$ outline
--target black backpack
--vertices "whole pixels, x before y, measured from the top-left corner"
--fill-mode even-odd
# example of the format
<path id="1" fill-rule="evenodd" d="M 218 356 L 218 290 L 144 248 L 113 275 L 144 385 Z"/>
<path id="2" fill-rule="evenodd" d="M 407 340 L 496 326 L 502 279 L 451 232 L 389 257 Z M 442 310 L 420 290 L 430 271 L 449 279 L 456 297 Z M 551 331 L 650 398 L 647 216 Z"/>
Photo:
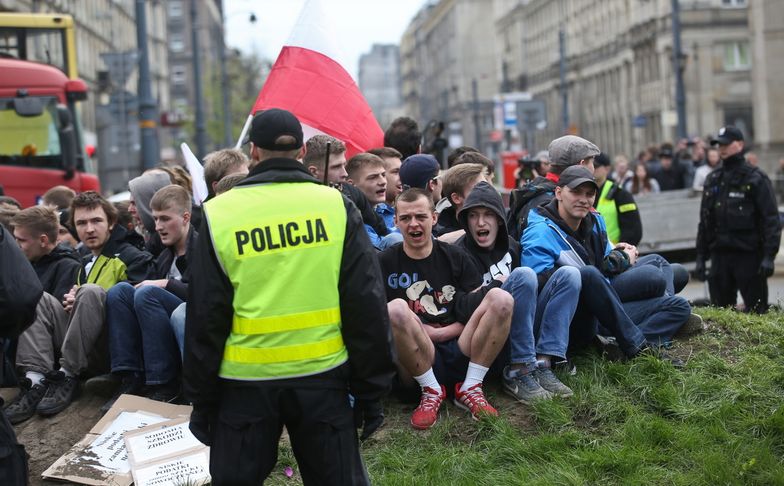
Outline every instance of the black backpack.
<path id="1" fill-rule="evenodd" d="M 556 186 L 554 182 L 542 177 L 538 177 L 521 188 L 513 190 L 510 195 L 510 210 L 507 217 L 507 222 L 506 226 L 510 236 L 516 241 L 520 241 L 523 231 L 527 225 L 528 215 L 531 209 L 549 201 L 553 196 Z"/>

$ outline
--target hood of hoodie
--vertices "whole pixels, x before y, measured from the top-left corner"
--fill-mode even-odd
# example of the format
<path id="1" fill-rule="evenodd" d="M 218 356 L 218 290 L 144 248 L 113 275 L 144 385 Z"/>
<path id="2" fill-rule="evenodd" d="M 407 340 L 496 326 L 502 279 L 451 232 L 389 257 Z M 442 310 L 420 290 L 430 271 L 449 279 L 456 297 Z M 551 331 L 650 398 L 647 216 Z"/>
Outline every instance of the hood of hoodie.
<path id="1" fill-rule="evenodd" d="M 66 244 L 63 243 L 58 245 L 48 254 L 43 256 L 32 264 L 35 267 L 44 267 L 62 259 L 72 259 L 81 264 L 81 260 L 77 251 Z"/>
<path id="2" fill-rule="evenodd" d="M 520 265 L 520 245 L 509 237 L 505 221 L 503 203 L 501 197 L 492 185 L 486 182 L 481 182 L 475 186 L 468 196 L 458 215 L 459 223 L 466 233 L 455 244 L 462 246 L 478 265 L 483 277 L 484 284 L 488 284 L 496 277 L 502 275 L 509 275 L 513 269 Z M 493 211 L 499 220 L 498 233 L 492 248 L 486 249 L 479 246 L 468 229 L 468 213 L 470 208 L 485 207 Z"/>
<path id="3" fill-rule="evenodd" d="M 129 190 L 136 206 L 137 211 L 145 229 L 150 233 L 154 232 L 155 224 L 150 207 L 150 202 L 155 192 L 164 187 L 171 184 L 171 180 L 168 174 L 161 172 L 149 172 L 133 179 L 129 183 Z"/>
<path id="4" fill-rule="evenodd" d="M 34 262 L 31 263 L 45 291 L 60 299 L 77 281 L 82 268 L 82 262 L 78 253 L 68 245 L 64 244 L 59 244 L 48 254 L 43 256 Z"/>

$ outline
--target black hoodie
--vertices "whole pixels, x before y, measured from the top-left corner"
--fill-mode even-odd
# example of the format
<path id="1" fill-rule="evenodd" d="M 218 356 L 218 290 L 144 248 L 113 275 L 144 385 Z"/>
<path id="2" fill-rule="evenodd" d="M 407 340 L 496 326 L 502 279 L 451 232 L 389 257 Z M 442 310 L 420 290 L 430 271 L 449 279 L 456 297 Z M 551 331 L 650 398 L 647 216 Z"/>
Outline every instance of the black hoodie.
<path id="1" fill-rule="evenodd" d="M 78 253 L 74 250 L 65 244 L 59 244 L 51 252 L 32 263 L 34 269 L 42 285 L 45 292 L 50 294 L 59 300 L 62 300 L 65 293 L 69 292 L 72 287 L 76 284 L 83 269 Z"/>
<path id="2" fill-rule="evenodd" d="M 457 240 L 456 245 L 461 246 L 471 257 L 477 268 L 483 275 L 483 285 L 487 285 L 497 276 L 509 276 L 512 270 L 520 265 L 520 245 L 509 236 L 506 226 L 504 209 L 501 197 L 492 185 L 486 182 L 479 182 L 468 195 L 464 204 L 457 216 L 460 226 L 467 232 Z M 499 219 L 498 233 L 493 247 L 489 249 L 482 248 L 476 242 L 468 227 L 468 215 L 470 208 L 484 207 L 493 211 Z"/>

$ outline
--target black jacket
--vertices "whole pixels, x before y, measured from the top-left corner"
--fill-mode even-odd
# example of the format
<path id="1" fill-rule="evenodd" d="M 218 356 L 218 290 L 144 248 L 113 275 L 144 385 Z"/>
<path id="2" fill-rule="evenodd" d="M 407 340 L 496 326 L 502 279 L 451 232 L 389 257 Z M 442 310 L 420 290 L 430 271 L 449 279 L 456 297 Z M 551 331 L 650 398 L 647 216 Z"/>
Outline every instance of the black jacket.
<path id="1" fill-rule="evenodd" d="M 119 225 L 115 225 L 111 231 L 109 239 L 101 251 L 101 256 L 105 257 L 104 261 L 96 262 L 88 275 L 81 274 L 79 284 L 95 283 L 107 289 L 113 285 L 123 280 L 117 278 L 121 273 L 125 273 L 125 281 L 134 284 L 150 278 L 154 269 L 152 255 L 145 251 L 140 250 L 134 245 L 137 235 L 128 231 Z M 93 258 L 92 253 L 88 253 L 82 257 L 82 264 L 87 265 Z"/>
<path id="2" fill-rule="evenodd" d="M 444 198 L 436 206 L 436 210 L 438 213 L 438 219 L 436 225 L 433 230 L 433 234 L 437 237 L 446 234 L 463 229 L 458 221 L 455 207 L 451 200 Z"/>
<path id="3" fill-rule="evenodd" d="M 51 252 L 32 263 L 32 265 L 43 287 L 44 291 L 61 301 L 66 293 L 78 282 L 83 269 L 78 253 L 70 247 L 64 244 L 55 247 Z"/>
<path id="4" fill-rule="evenodd" d="M 177 258 L 177 267 L 182 276 L 182 280 L 169 279 L 165 289 L 182 300 L 187 302 L 188 286 L 188 282 L 190 281 L 191 269 L 189 262 L 194 250 L 198 236 L 198 231 L 197 233 L 191 225 L 187 238 L 187 245 L 185 254 Z M 158 256 L 155 261 L 155 278 L 160 279 L 166 278 L 173 262 L 175 258 L 174 249 L 171 247 L 166 247 Z"/>
<path id="5" fill-rule="evenodd" d="M 704 185 L 697 239 L 697 253 L 705 257 L 716 251 L 736 251 L 757 252 L 764 256 L 772 258 L 777 254 L 780 245 L 781 231 L 776 200 L 770 180 L 765 173 L 747 163 L 741 154 L 736 154 L 723 161 L 722 165 L 709 174 Z"/>
<path id="6" fill-rule="evenodd" d="M 509 275 L 513 269 L 520 266 L 520 244 L 507 235 L 504 207 L 501 197 L 492 185 L 486 182 L 479 182 L 467 197 L 463 206 L 457 216 L 458 221 L 466 233 L 457 240 L 455 244 L 462 247 L 470 255 L 478 270 L 483 276 L 483 284 L 487 286 L 496 276 Z M 493 247 L 488 249 L 478 246 L 468 226 L 468 214 L 471 208 L 484 207 L 490 209 L 496 214 L 499 224 L 498 231 Z"/>
<path id="7" fill-rule="evenodd" d="M 233 288 L 217 259 L 212 242 L 207 217 L 200 228 L 198 242 L 190 260 L 193 278 L 189 284 L 183 377 L 185 394 L 195 407 L 215 408 L 220 400 L 222 386 L 240 386 L 345 387 L 348 379 L 351 394 L 360 399 L 378 399 L 387 392 L 395 372 L 391 351 L 391 336 L 381 273 L 374 250 L 369 241 L 359 212 L 351 201 L 344 197 L 347 219 L 339 286 L 343 339 L 349 355 L 348 364 L 324 373 L 297 379 L 245 382 L 221 380 L 218 376 L 226 340 L 231 331 L 233 314 Z M 291 182 L 310 184 L 319 183 L 297 160 L 275 158 L 259 163 L 239 185 Z"/>

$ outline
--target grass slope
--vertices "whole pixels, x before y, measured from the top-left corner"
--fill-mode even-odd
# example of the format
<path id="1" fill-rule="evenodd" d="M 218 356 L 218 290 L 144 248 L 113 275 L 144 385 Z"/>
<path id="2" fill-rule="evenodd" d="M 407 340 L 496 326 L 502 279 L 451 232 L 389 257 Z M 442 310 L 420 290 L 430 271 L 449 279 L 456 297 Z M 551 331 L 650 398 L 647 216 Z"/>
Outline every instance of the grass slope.
<path id="1" fill-rule="evenodd" d="M 498 407 L 502 417 L 475 423 L 451 404 L 442 408 L 438 424 L 428 432 L 416 432 L 407 424 L 412 407 L 393 401 L 386 402 L 387 423 L 362 449 L 373 484 L 393 485 L 454 484 L 477 485 L 520 484 L 577 485 L 661 485 L 784 484 L 784 314 L 772 313 L 763 317 L 745 315 L 725 310 L 699 309 L 710 325 L 708 332 L 674 344 L 669 352 L 689 361 L 685 370 L 679 371 L 654 358 L 642 358 L 629 363 L 609 362 L 594 353 L 577 358 L 577 375 L 562 378 L 576 392 L 573 398 L 542 402 L 530 408 L 507 399 L 498 385 L 488 385 L 491 402 Z M 279 464 L 269 479 L 269 484 L 292 484 L 299 481 L 294 459 L 288 446 L 282 446 Z M 289 479 L 283 472 L 285 466 L 293 466 L 295 475 Z"/>

